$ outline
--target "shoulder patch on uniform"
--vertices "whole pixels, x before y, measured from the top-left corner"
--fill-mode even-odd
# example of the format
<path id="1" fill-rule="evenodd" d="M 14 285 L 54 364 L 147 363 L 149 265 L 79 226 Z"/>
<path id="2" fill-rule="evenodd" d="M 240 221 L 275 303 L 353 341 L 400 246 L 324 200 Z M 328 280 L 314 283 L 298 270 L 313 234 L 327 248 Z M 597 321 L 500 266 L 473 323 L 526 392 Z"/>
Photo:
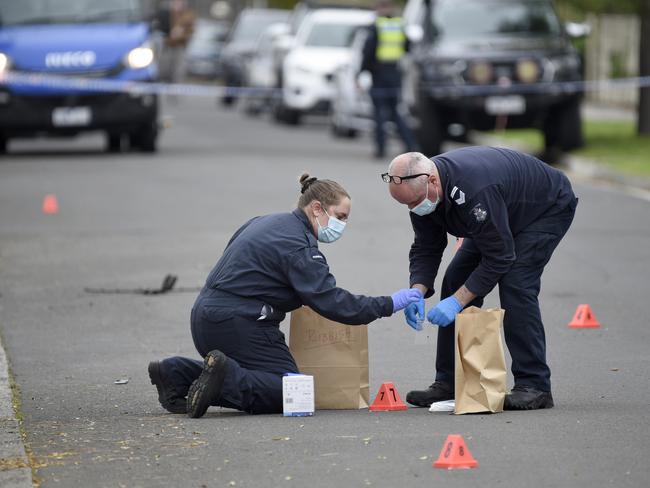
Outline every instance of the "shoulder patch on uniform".
<path id="1" fill-rule="evenodd" d="M 454 200 L 456 204 L 461 205 L 465 203 L 465 195 L 463 191 L 461 190 L 456 186 L 454 186 L 450 194 L 450 197 Z M 458 194 L 456 198 L 456 196 L 457 192 Z"/>
<path id="2" fill-rule="evenodd" d="M 471 211 L 472 214 L 477 222 L 480 223 L 484 222 L 486 219 L 488 214 L 487 210 L 483 208 L 481 203 L 479 203 L 473 207 Z"/>

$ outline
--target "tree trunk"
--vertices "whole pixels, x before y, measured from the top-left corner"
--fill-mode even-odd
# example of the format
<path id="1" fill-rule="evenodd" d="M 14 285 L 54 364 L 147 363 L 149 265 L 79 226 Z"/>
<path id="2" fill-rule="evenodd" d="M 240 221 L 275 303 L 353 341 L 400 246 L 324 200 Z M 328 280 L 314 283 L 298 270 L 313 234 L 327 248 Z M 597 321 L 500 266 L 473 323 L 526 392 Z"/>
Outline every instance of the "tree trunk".
<path id="1" fill-rule="evenodd" d="M 641 15 L 640 54 L 640 61 L 639 66 L 640 76 L 645 77 L 650 77 L 650 0 L 642 0 Z M 646 86 L 639 89 L 638 124 L 638 135 L 650 135 L 650 86 Z"/>

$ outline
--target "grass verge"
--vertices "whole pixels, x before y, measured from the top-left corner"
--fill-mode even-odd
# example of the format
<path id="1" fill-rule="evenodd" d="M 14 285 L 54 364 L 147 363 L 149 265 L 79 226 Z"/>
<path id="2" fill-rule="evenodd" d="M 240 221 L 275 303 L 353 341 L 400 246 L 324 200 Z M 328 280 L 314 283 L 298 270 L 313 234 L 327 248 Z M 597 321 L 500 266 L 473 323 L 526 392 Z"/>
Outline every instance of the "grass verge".
<path id="1" fill-rule="evenodd" d="M 650 177 L 650 136 L 640 136 L 636 134 L 636 126 L 634 122 L 622 121 L 588 121 L 584 122 L 585 147 L 570 153 L 578 156 L 583 157 L 629 175 Z M 540 152 L 543 147 L 543 137 L 540 131 L 532 129 L 510 129 L 510 130 L 490 132 L 490 135 L 523 145 L 532 153 Z"/>

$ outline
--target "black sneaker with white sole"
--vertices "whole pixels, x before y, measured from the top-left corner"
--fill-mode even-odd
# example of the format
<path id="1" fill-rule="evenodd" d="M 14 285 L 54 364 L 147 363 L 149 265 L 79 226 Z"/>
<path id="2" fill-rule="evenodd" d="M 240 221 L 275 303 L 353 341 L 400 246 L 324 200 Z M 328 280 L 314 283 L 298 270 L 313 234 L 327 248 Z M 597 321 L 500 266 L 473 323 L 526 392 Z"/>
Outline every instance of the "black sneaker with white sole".
<path id="1" fill-rule="evenodd" d="M 194 381 L 190 387 L 187 398 L 187 412 L 189 417 L 194 418 L 198 418 L 202 417 L 213 402 L 219 398 L 221 391 L 227 368 L 227 356 L 218 350 L 212 350 L 205 356 L 203 370 L 198 379 Z"/>
<path id="2" fill-rule="evenodd" d="M 187 413 L 187 402 L 185 396 L 180 396 L 176 393 L 173 385 L 166 374 L 164 367 L 160 361 L 151 361 L 148 366 L 148 373 L 152 384 L 157 387 L 159 401 L 162 407 L 168 411 L 175 414 L 183 414 Z"/>
<path id="3" fill-rule="evenodd" d="M 520 386 L 514 386 L 509 394 L 506 395 L 504 403 L 504 410 L 529 410 L 554 408 L 553 398 L 551 392 L 540 391 L 530 387 Z"/>
<path id="4" fill-rule="evenodd" d="M 408 392 L 406 396 L 406 401 L 413 405 L 421 407 L 430 407 L 432 403 L 454 399 L 454 389 L 452 385 L 442 381 L 436 381 L 425 390 L 417 390 Z"/>

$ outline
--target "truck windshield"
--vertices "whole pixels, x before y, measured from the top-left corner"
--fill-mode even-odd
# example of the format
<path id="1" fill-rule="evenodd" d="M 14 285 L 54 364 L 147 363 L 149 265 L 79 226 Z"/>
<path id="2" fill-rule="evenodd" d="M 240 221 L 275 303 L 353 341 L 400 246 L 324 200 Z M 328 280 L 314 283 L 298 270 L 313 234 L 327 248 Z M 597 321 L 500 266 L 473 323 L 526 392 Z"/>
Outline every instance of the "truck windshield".
<path id="1" fill-rule="evenodd" d="M 434 32 L 437 37 L 472 38 L 490 36 L 514 35 L 519 36 L 558 36 L 561 32 L 560 24 L 550 2 L 545 0 L 439 0 L 434 3 L 432 11 Z"/>
<path id="2" fill-rule="evenodd" d="M 4 0 L 0 0 L 0 26 L 20 25 L 87 23 L 126 22 L 143 21 L 143 12 L 140 0 Z"/>

